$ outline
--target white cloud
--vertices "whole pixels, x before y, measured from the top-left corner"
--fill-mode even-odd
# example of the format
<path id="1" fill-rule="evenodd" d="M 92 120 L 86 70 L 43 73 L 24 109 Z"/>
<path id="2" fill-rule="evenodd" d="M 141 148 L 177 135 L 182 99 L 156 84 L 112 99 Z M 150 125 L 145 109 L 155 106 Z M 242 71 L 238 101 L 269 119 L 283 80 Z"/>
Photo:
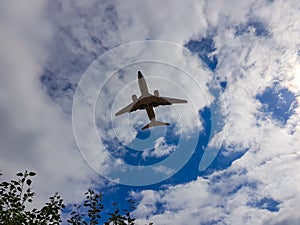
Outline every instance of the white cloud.
<path id="1" fill-rule="evenodd" d="M 142 39 L 156 39 L 174 42 L 179 44 L 183 44 L 190 39 L 190 37 L 195 35 L 199 36 L 203 36 L 206 34 L 207 26 L 207 21 L 203 14 L 203 8 L 204 2 L 196 1 L 192 1 L 178 2 L 175 4 L 170 0 L 162 2 L 160 1 L 146 1 L 142 2 L 138 1 L 124 2 L 118 2 L 116 5 L 120 21 L 119 33 L 118 34 L 122 42 L 129 42 Z"/>
<path id="2" fill-rule="evenodd" d="M 290 88 L 295 75 L 293 68 L 298 65 L 297 48 L 300 32 L 296 28 L 299 20 L 297 13 L 299 5 L 296 1 L 279 1 L 269 2 L 261 1 L 251 5 L 235 6 L 232 15 L 226 11 L 232 6 L 233 2 L 228 2 L 224 10 L 221 6 L 218 14 L 213 6 L 208 8 L 216 15 L 212 23 L 218 24 L 217 34 L 214 38 L 217 46 L 218 64 L 215 74 L 225 79 L 228 83 L 223 95 L 225 102 L 222 112 L 225 117 L 225 124 L 220 137 L 223 145 L 231 151 L 239 150 L 242 148 L 249 149 L 242 157 L 234 162 L 228 169 L 214 173 L 208 176 L 206 186 L 201 178 L 183 185 L 178 185 L 156 192 L 157 198 L 149 200 L 148 204 L 161 203 L 165 211 L 142 215 L 146 210 L 140 212 L 138 207 L 135 213 L 143 224 L 148 220 L 162 224 L 194 224 L 201 224 L 212 220 L 216 224 L 297 224 L 299 220 L 298 210 L 299 200 L 299 170 L 299 114 L 292 115 L 287 122 L 287 126 L 283 126 L 270 118 L 264 121 L 256 117 L 260 113 L 261 103 L 255 99 L 256 94 L 261 94 L 266 87 L 270 87 L 274 81 L 280 80 L 282 86 L 287 87 L 295 93 L 295 88 Z M 267 37 L 256 36 L 255 32 L 251 30 L 239 36 L 235 35 L 236 25 L 247 23 L 250 19 L 263 21 L 271 35 Z M 271 198 L 279 202 L 277 213 L 248 204 L 264 198 Z M 142 192 L 142 196 L 147 196 L 147 192 Z M 140 205 L 145 207 L 145 203 Z"/>
<path id="3" fill-rule="evenodd" d="M 191 1 L 174 4 L 173 2 L 117 2 L 110 8 L 104 3 L 72 1 L 64 1 L 61 5 L 61 11 L 52 11 L 52 27 L 43 18 L 45 4 L 33 0 L 21 8 L 20 3 L 8 4 L 1 3 L 1 18 L 0 27 L 3 31 L 1 37 L 1 67 L 0 98 L 1 142 L 1 163 L 10 176 L 20 169 L 35 169 L 39 176 L 36 188 L 40 191 L 51 192 L 56 188 L 70 200 L 85 189 L 93 175 L 85 164 L 76 150 L 69 120 L 49 98 L 42 89 L 38 80 L 48 56 L 47 42 L 53 41 L 54 46 L 59 42 L 63 43 L 64 51 L 57 50 L 60 54 L 51 49 L 51 62 L 61 76 L 76 82 L 82 74 L 76 70 L 70 72 L 64 67 L 73 68 L 69 63 L 71 56 L 86 56 L 84 63 L 92 61 L 92 54 L 100 54 L 104 48 L 110 48 L 126 42 L 146 39 L 158 39 L 183 44 L 191 38 L 200 38 L 210 33 L 215 41 L 218 64 L 214 74 L 202 68 L 202 63 L 194 56 L 161 52 L 159 56 L 172 59 L 180 65 L 192 67 L 193 77 L 199 83 L 203 84 L 211 81 L 213 76 L 217 76 L 227 81 L 227 87 L 222 95 L 225 100 L 225 106 L 222 112 L 226 122 L 221 135 L 216 136 L 215 143 L 221 143 L 231 151 L 249 148 L 243 157 L 237 160 L 226 170 L 213 173 L 206 180 L 199 178 L 195 181 L 175 186 L 159 191 L 145 191 L 133 194 L 142 199 L 135 213 L 141 223 L 147 223 L 148 219 L 160 224 L 197 224 L 212 220 L 217 224 L 296 224 L 299 219 L 297 207 L 299 203 L 299 144 L 299 114 L 292 115 L 285 126 L 275 123 L 270 117 L 265 122 L 257 118 L 261 105 L 254 97 L 259 94 L 275 80 L 279 80 L 283 86 L 295 91 L 291 84 L 297 75 L 294 68 L 299 64 L 298 50 L 300 37 L 299 26 L 299 4 L 297 0 L 281 1 Z M 280 202 L 278 213 L 251 206 L 247 203 L 265 197 L 270 197 Z M 246 25 L 251 20 L 259 20 L 270 34 L 266 37 L 257 36 L 255 27 L 247 28 L 246 32 L 236 35 L 236 30 L 239 25 Z M 116 132 L 124 143 L 129 143 L 135 135 L 134 131 L 126 129 L 129 120 L 119 120 Z M 213 98 L 204 84 L 202 94 L 207 95 L 207 100 L 199 99 L 199 93 L 193 90 L 189 93 L 199 109 L 210 103 Z M 164 90 L 162 85 L 148 79 L 151 89 L 162 89 L 162 93 L 172 96 L 179 93 L 176 89 Z M 162 111 L 158 113 L 165 120 L 176 121 L 176 111 Z M 124 90 L 124 97 L 120 97 L 113 107 L 119 108 L 130 98 L 131 92 Z M 192 117 L 183 109 L 183 114 L 188 130 L 194 126 Z M 160 75 L 161 71 L 156 67 L 146 67 L 145 74 L 155 74 Z M 117 89 L 132 79 L 115 80 Z M 181 79 L 176 73 L 172 79 L 182 81 L 187 87 L 191 84 Z M 166 210 L 162 213 L 157 211 L 157 203 L 162 204 Z M 104 111 L 103 118 L 110 118 L 111 111 Z M 92 37 L 99 37 L 101 44 L 92 42 Z M 148 119 L 144 114 L 136 115 L 139 120 Z M 50 40 L 59 33 L 60 40 Z M 110 131 L 106 137 L 110 138 L 115 135 Z M 159 49 L 145 53 L 150 55 Z M 65 60 L 56 60 L 60 56 Z"/>
<path id="4" fill-rule="evenodd" d="M 1 2 L 0 26 L 2 31 L 1 38 L 1 50 L 0 61 L 1 67 L 0 96 L 0 119 L 1 123 L 0 148 L 0 165 L 4 177 L 11 178 L 18 172 L 26 169 L 35 171 L 38 175 L 34 179 L 34 189 L 37 193 L 36 203 L 40 203 L 47 200 L 48 196 L 58 191 L 67 202 L 79 200 L 85 190 L 89 187 L 91 179 L 94 175 L 81 156 L 75 145 L 70 119 L 66 117 L 57 105 L 51 101 L 39 82 L 39 77 L 43 70 L 44 64 L 48 56 L 47 44 L 53 35 L 51 25 L 43 17 L 46 4 L 39 1 L 28 1 L 24 3 L 11 1 L 6 3 Z"/>
<path id="5" fill-rule="evenodd" d="M 70 118 L 62 113 L 56 104 L 52 102 L 41 87 L 39 80 L 46 63 L 54 68 L 52 76 L 58 77 L 60 73 L 72 83 L 81 75 L 67 69 L 69 61 L 73 60 L 73 54 L 82 55 L 86 52 L 93 52 L 95 48 L 102 52 L 104 46 L 110 47 L 126 41 L 133 41 L 134 39 L 127 40 L 121 36 L 129 33 L 121 30 L 126 28 L 121 21 L 127 23 L 126 5 L 118 5 L 118 14 L 102 22 L 103 14 L 91 20 L 87 16 L 82 21 L 79 15 L 88 15 L 91 11 L 98 9 L 110 16 L 115 9 L 108 4 L 71 2 L 43 4 L 33 1 L 23 7 L 15 3 L 3 4 L 4 11 L 1 26 L 7 32 L 2 37 L 1 49 L 8 54 L 1 56 L 4 77 L 1 99 L 3 120 L 7 123 L 3 131 L 3 155 L 2 159 L 9 176 L 15 173 L 18 167 L 36 170 L 40 175 L 41 181 L 36 182 L 42 186 L 38 190 L 52 190 L 56 183 L 62 184 L 58 189 L 65 197 L 68 202 L 71 198 L 65 193 L 67 192 L 71 195 L 74 191 L 67 191 L 66 185 L 72 180 L 88 184 L 91 175 L 76 148 L 70 125 Z M 206 28 L 192 19 L 196 18 L 192 16 L 187 20 L 194 23 L 190 30 L 199 30 L 198 26 Z M 211 97 L 207 95 L 208 99 L 195 100 L 200 108 L 209 103 Z M 205 83 L 209 79 L 208 72 L 203 71 L 203 76 L 198 76 L 196 80 Z M 194 56 L 192 67 L 194 71 L 199 73 L 199 63 Z M 180 42 L 184 42 L 180 32 L 175 32 L 168 37 L 175 37 Z M 91 37 L 99 37 L 102 42 L 102 46 L 91 43 Z M 145 39 L 145 32 L 141 32 L 141 38 L 134 31 L 129 35 L 138 39 Z M 112 25 L 112 20 L 118 20 L 118 15 L 122 19 L 116 30 Z M 68 103 L 62 97 L 57 99 L 63 109 Z M 196 126 L 187 115 L 185 124 L 190 127 Z M 188 30 L 184 21 L 178 20 L 177 26 Z M 163 34 L 166 28 L 158 28 L 157 34 Z M 192 7 L 194 15 L 196 15 L 196 7 Z M 141 24 L 142 28 L 149 22 L 145 19 L 145 24 Z M 160 14 L 164 16 L 166 10 L 162 10 Z M 13 135 L 18 141 L 10 140 Z M 50 7 L 47 13 L 45 9 L 46 5 Z M 139 17 L 134 23 L 138 23 L 141 21 Z M 15 159 L 15 155 L 20 155 L 20 159 Z M 53 180 L 48 178 L 53 172 Z M 194 5 L 191 1 L 186 7 Z M 181 58 L 174 57 L 179 63 Z M 190 63 L 185 59 L 182 64 Z M 171 24 L 178 15 L 174 15 Z M 131 7 L 138 7 L 138 2 Z M 166 57 L 174 56 L 166 53 Z M 158 3 L 154 8 L 160 8 Z M 201 15 L 197 13 L 198 17 L 203 19 Z M 157 27 L 154 21 L 153 29 Z M 15 98 L 8 100 L 11 95 Z M 66 166 L 65 161 L 71 162 Z M 173 109 L 173 116 L 177 113 Z M 21 111 L 23 116 L 18 116 Z M 59 10 L 53 10 L 56 6 Z M 117 31 L 121 32 L 119 37 Z M 65 74 L 70 73 L 72 77 Z M 139 16 L 144 17 L 140 12 Z M 195 32 L 191 31 L 191 35 Z"/>
<path id="6" fill-rule="evenodd" d="M 173 152 L 176 148 L 176 146 L 172 145 L 168 145 L 166 142 L 165 137 L 161 137 L 156 140 L 155 141 L 154 146 L 154 150 L 147 150 L 142 153 L 142 156 L 144 159 L 148 157 L 158 157 L 156 158 L 162 157 L 168 155 Z"/>

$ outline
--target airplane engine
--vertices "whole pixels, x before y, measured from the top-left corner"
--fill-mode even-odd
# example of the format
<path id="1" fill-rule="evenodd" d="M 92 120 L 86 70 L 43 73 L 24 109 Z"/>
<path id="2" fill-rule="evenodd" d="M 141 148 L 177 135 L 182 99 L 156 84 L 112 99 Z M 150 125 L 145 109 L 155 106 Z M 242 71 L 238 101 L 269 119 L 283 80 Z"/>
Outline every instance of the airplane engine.
<path id="1" fill-rule="evenodd" d="M 136 102 L 137 100 L 137 96 L 135 94 L 131 96 L 133 97 L 132 98 L 133 102 Z"/>
<path id="2" fill-rule="evenodd" d="M 154 91 L 154 96 L 157 97 L 159 97 L 159 91 L 157 90 Z"/>

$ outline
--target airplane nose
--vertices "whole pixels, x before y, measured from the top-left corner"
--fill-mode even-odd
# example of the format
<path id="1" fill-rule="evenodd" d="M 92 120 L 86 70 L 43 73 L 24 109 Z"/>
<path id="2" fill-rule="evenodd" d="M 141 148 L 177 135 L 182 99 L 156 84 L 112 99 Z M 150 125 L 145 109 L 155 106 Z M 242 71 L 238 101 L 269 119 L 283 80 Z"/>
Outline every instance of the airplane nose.
<path id="1" fill-rule="evenodd" d="M 143 76 L 141 72 L 139 70 L 138 73 L 138 79 L 144 78 L 143 77 Z"/>

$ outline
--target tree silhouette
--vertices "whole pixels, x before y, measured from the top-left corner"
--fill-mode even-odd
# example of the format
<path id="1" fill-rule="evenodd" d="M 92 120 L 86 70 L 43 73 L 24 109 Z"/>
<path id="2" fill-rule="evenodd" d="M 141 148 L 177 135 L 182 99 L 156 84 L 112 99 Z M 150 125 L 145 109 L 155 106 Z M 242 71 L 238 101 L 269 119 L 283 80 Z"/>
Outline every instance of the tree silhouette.
<path id="1" fill-rule="evenodd" d="M 31 178 L 35 176 L 36 172 L 29 172 L 25 170 L 25 172 L 20 172 L 16 174 L 18 178 L 16 180 L 6 181 L 2 181 L 0 184 L 0 224 L 11 225 L 57 225 L 62 222 L 61 217 L 62 210 L 65 206 L 60 195 L 57 193 L 50 197 L 48 202 L 40 209 L 34 208 L 30 210 L 25 206 L 33 202 L 33 198 L 35 194 L 32 190 L 32 182 Z M 98 193 L 91 189 L 89 189 L 85 194 L 85 199 L 82 204 L 74 205 L 67 221 L 69 224 L 76 225 L 96 225 L 100 223 L 101 216 L 104 206 L 102 203 L 103 193 Z M 104 222 L 105 225 L 135 225 L 135 219 L 131 213 L 135 208 L 135 202 L 131 199 L 128 200 L 129 205 L 129 209 L 120 210 L 117 202 L 113 202 L 114 211 L 108 214 L 109 217 L 107 222 Z M 154 225 L 150 221 L 148 225 Z"/>
<path id="2" fill-rule="evenodd" d="M 60 211 L 64 207 L 63 202 L 61 198 L 57 193 L 53 196 L 49 198 L 51 200 L 44 205 L 41 209 L 34 208 L 31 210 L 26 209 L 26 203 L 32 203 L 34 194 L 31 187 L 32 182 L 31 177 L 35 176 L 34 172 L 25 171 L 24 173 L 16 173 L 19 179 L 8 182 L 0 182 L 0 224 L 14 225 L 25 224 L 32 224 L 47 225 L 58 224 L 61 222 Z"/>

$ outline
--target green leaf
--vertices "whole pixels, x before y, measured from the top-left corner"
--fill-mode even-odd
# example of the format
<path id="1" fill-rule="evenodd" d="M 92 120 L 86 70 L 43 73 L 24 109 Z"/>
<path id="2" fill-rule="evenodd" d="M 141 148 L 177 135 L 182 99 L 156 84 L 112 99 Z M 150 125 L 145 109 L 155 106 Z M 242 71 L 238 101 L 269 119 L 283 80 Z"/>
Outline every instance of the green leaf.
<path id="1" fill-rule="evenodd" d="M 37 174 L 34 172 L 29 172 L 29 176 L 35 176 Z"/>
<path id="2" fill-rule="evenodd" d="M 22 177 L 23 175 L 24 174 L 20 172 L 15 175 Z"/>
<path id="3" fill-rule="evenodd" d="M 17 189 L 19 192 L 22 192 L 22 190 L 20 186 L 18 186 Z"/>
<path id="4" fill-rule="evenodd" d="M 29 178 L 26 182 L 28 186 L 30 186 L 32 182 Z"/>
<path id="5" fill-rule="evenodd" d="M 3 182 L 2 181 L 1 186 L 7 187 L 9 184 L 8 182 Z"/>

